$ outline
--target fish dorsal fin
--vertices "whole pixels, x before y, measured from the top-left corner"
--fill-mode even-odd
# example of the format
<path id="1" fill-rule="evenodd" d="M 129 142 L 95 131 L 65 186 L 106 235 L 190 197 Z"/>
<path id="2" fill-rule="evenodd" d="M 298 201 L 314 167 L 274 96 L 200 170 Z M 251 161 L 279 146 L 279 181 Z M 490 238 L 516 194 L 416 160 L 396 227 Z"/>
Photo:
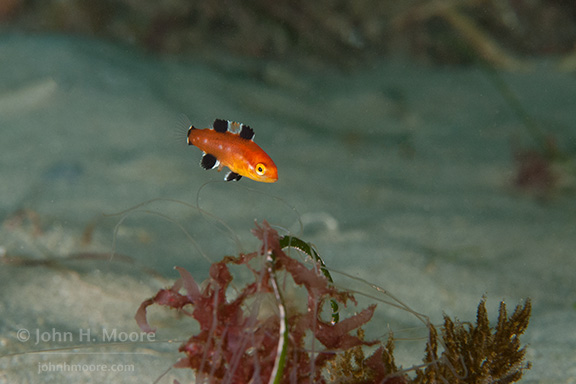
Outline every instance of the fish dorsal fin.
<path id="1" fill-rule="evenodd" d="M 228 129 L 228 121 L 227 121 L 220 119 L 216 119 L 213 124 L 213 129 L 217 132 L 223 133 L 227 131 Z"/>
<path id="2" fill-rule="evenodd" d="M 223 133 L 228 131 L 229 132 L 237 135 L 241 138 L 248 140 L 253 140 L 255 134 L 251 127 L 241 123 L 231 121 L 227 121 L 222 119 L 216 119 L 213 124 L 213 129 L 217 132 Z"/>
<path id="3" fill-rule="evenodd" d="M 239 134 L 240 137 L 247 140 L 253 140 L 255 134 L 252 128 L 246 125 L 242 124 L 241 127 Z"/>

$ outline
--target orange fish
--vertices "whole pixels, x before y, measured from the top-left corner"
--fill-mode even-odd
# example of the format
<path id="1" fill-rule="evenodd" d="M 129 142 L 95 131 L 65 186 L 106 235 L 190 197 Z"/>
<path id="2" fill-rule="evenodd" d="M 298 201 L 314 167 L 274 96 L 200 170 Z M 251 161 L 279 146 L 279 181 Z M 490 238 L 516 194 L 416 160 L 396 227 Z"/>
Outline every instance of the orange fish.
<path id="1" fill-rule="evenodd" d="M 188 145 L 194 145 L 204 152 L 200 165 L 206 170 L 218 167 L 218 171 L 227 166 L 231 171 L 225 176 L 225 181 L 238 181 L 244 176 L 256 181 L 270 183 L 276 182 L 278 178 L 277 168 L 272 159 L 253 141 L 254 132 L 249 126 L 235 122 L 215 119 L 212 129 L 198 129 L 191 125 L 188 131 L 187 139 Z"/>

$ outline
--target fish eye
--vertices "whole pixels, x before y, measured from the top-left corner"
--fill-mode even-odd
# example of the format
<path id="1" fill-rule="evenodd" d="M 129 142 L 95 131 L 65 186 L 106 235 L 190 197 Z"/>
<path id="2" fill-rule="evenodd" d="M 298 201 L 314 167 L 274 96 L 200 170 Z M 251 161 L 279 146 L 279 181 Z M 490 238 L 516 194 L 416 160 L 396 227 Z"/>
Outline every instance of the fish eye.
<path id="1" fill-rule="evenodd" d="M 258 163 L 255 168 L 257 175 L 262 176 L 266 173 L 266 166 L 264 164 L 260 163 Z"/>

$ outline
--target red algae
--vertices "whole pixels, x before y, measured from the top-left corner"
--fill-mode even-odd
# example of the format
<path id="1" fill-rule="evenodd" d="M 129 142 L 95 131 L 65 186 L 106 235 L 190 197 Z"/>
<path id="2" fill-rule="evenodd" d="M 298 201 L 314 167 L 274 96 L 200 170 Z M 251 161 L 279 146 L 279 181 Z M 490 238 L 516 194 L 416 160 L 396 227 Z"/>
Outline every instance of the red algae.
<path id="1" fill-rule="evenodd" d="M 520 379 L 524 370 L 531 366 L 524 361 L 525 351 L 518 338 L 527 328 L 531 311 L 530 299 L 522 306 L 517 306 L 513 314 L 508 316 L 505 304 L 501 304 L 497 327 L 490 328 L 484 300 L 479 303 L 477 325 L 455 321 L 446 316 L 440 334 L 426 318 L 425 322 L 429 333 L 422 365 L 405 369 L 397 368 L 394 358 L 394 341 L 391 335 L 387 342 L 365 339 L 363 327 L 372 320 L 376 305 L 357 310 L 358 304 L 352 292 L 336 288 L 322 261 L 309 245 L 296 238 L 282 237 L 265 221 L 251 232 L 263 243 L 258 252 L 229 256 L 211 265 L 207 281 L 199 285 L 188 271 L 177 266 L 180 277 L 170 288 L 162 289 L 153 297 L 143 302 L 134 317 L 143 332 L 155 332 L 146 318 L 146 309 L 153 304 L 173 308 L 199 323 L 199 331 L 182 344 L 178 350 L 185 355 L 173 367 L 191 369 L 195 374 L 195 383 L 371 383 L 396 384 L 445 382 L 461 384 L 487 382 L 513 383 Z M 240 289 L 231 285 L 234 279 L 230 266 L 246 267 L 255 279 Z M 283 249 L 296 248 L 310 256 L 311 266 L 287 255 Z M 297 303 L 291 303 L 290 291 L 296 288 L 307 295 Z M 355 313 L 341 318 L 338 304 L 354 306 Z M 325 304 L 329 300 L 332 308 L 331 320 L 324 320 Z"/>
<path id="2" fill-rule="evenodd" d="M 259 382 L 325 382 L 327 362 L 334 359 L 339 353 L 359 346 L 374 345 L 379 341 L 366 341 L 361 337 L 351 334 L 372 319 L 376 305 L 372 305 L 336 323 L 322 320 L 321 316 L 324 302 L 329 299 L 345 305 L 349 301 L 356 302 L 349 292 L 338 290 L 321 271 L 319 264 L 310 269 L 305 264 L 290 257 L 281 249 L 278 233 L 265 222 L 256 226 L 252 233 L 263 242 L 260 251 L 233 257 L 227 257 L 211 266 L 208 282 L 200 286 L 185 269 L 177 267 L 180 277 L 171 288 L 160 290 L 154 297 L 143 302 L 134 317 L 143 331 L 155 332 L 146 319 L 146 308 L 154 304 L 176 309 L 199 322 L 200 331 L 181 346 L 179 350 L 186 355 L 174 365 L 179 368 L 190 368 L 195 371 L 197 382 L 219 383 L 224 382 L 238 383 Z M 280 272 L 286 272 L 296 285 L 306 289 L 308 298 L 305 310 L 300 312 L 266 311 L 260 298 L 264 295 L 273 296 L 273 281 Z M 231 298 L 230 285 L 233 279 L 229 268 L 231 264 L 244 265 L 254 272 L 255 281 L 248 284 Z M 268 258 L 263 268 L 257 270 L 250 265 L 252 260 Z M 315 349 L 309 335 L 324 347 Z M 279 367 L 277 361 L 287 356 L 285 366 Z M 279 349 L 283 338 L 288 341 L 286 345 Z M 284 320 L 288 326 L 283 327 Z"/>

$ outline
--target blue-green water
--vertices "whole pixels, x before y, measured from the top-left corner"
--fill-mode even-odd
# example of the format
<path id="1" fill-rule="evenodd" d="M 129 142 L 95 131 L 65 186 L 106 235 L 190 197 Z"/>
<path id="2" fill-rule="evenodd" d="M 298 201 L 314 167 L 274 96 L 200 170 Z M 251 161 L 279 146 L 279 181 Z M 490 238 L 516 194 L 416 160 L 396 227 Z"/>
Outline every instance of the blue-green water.
<path id="1" fill-rule="evenodd" d="M 477 303 L 486 294 L 493 319 L 500 299 L 511 307 L 531 296 L 534 307 L 531 325 L 522 341 L 529 344 L 527 357 L 533 364 L 523 383 L 572 383 L 576 378 L 575 286 L 576 212 L 573 159 L 557 166 L 561 179 L 545 201 L 513 188 L 515 145 L 532 145 L 521 121 L 482 69 L 433 69 L 408 63 L 382 62 L 352 72 L 299 70 L 288 65 L 227 58 L 183 62 L 157 58 L 98 42 L 60 37 L 5 35 L 0 40 L 0 158 L 0 196 L 2 264 L 0 271 L 0 354 L 24 353 L 18 356 L 0 358 L 0 382 L 147 382 L 160 375 L 178 358 L 177 343 L 144 345 L 121 341 L 117 347 L 98 348 L 104 328 L 128 333 L 139 331 L 133 318 L 139 303 L 176 279 L 175 265 L 184 266 L 200 281 L 207 275 L 208 261 L 257 247 L 249 231 L 256 218 L 298 233 L 298 219 L 304 223 L 303 238 L 315 244 L 329 266 L 380 285 L 438 324 L 444 312 L 463 320 L 474 320 Z M 279 182 L 268 185 L 244 179 L 237 183 L 222 183 L 224 174 L 199 168 L 200 150 L 187 146 L 179 121 L 182 112 L 198 127 L 208 127 L 216 117 L 248 123 L 256 132 L 255 141 L 269 153 L 279 168 Z M 538 63 L 531 72 L 501 75 L 523 106 L 569 152 L 574 149 L 576 84 L 571 75 L 558 72 L 552 63 Z M 79 363 L 110 364 L 117 362 L 134 366 L 134 372 L 42 372 L 46 364 Z M 157 312 L 158 339 L 186 339 L 190 334 L 172 324 L 172 314 Z M 226 223 L 231 231 L 193 207 L 170 201 L 156 201 L 132 211 L 115 231 L 123 215 L 110 216 L 157 197 L 196 205 Z M 408 319 L 383 311 L 377 317 L 395 330 L 415 325 Z M 397 362 L 405 367 L 418 362 L 422 346 L 408 346 Z M 188 372 L 176 371 L 161 380 L 167 383 L 174 377 L 189 378 Z M 48 348 L 65 348 L 59 354 L 31 353 Z M 89 259 L 75 262 L 62 257 L 80 253 Z M 19 329 L 31 332 L 29 341 L 19 341 Z M 119 255 L 110 261 L 103 255 L 113 248 Z M 66 349 L 80 342 L 89 347 L 81 350 Z M 57 260 L 32 266 L 30 260 Z"/>

